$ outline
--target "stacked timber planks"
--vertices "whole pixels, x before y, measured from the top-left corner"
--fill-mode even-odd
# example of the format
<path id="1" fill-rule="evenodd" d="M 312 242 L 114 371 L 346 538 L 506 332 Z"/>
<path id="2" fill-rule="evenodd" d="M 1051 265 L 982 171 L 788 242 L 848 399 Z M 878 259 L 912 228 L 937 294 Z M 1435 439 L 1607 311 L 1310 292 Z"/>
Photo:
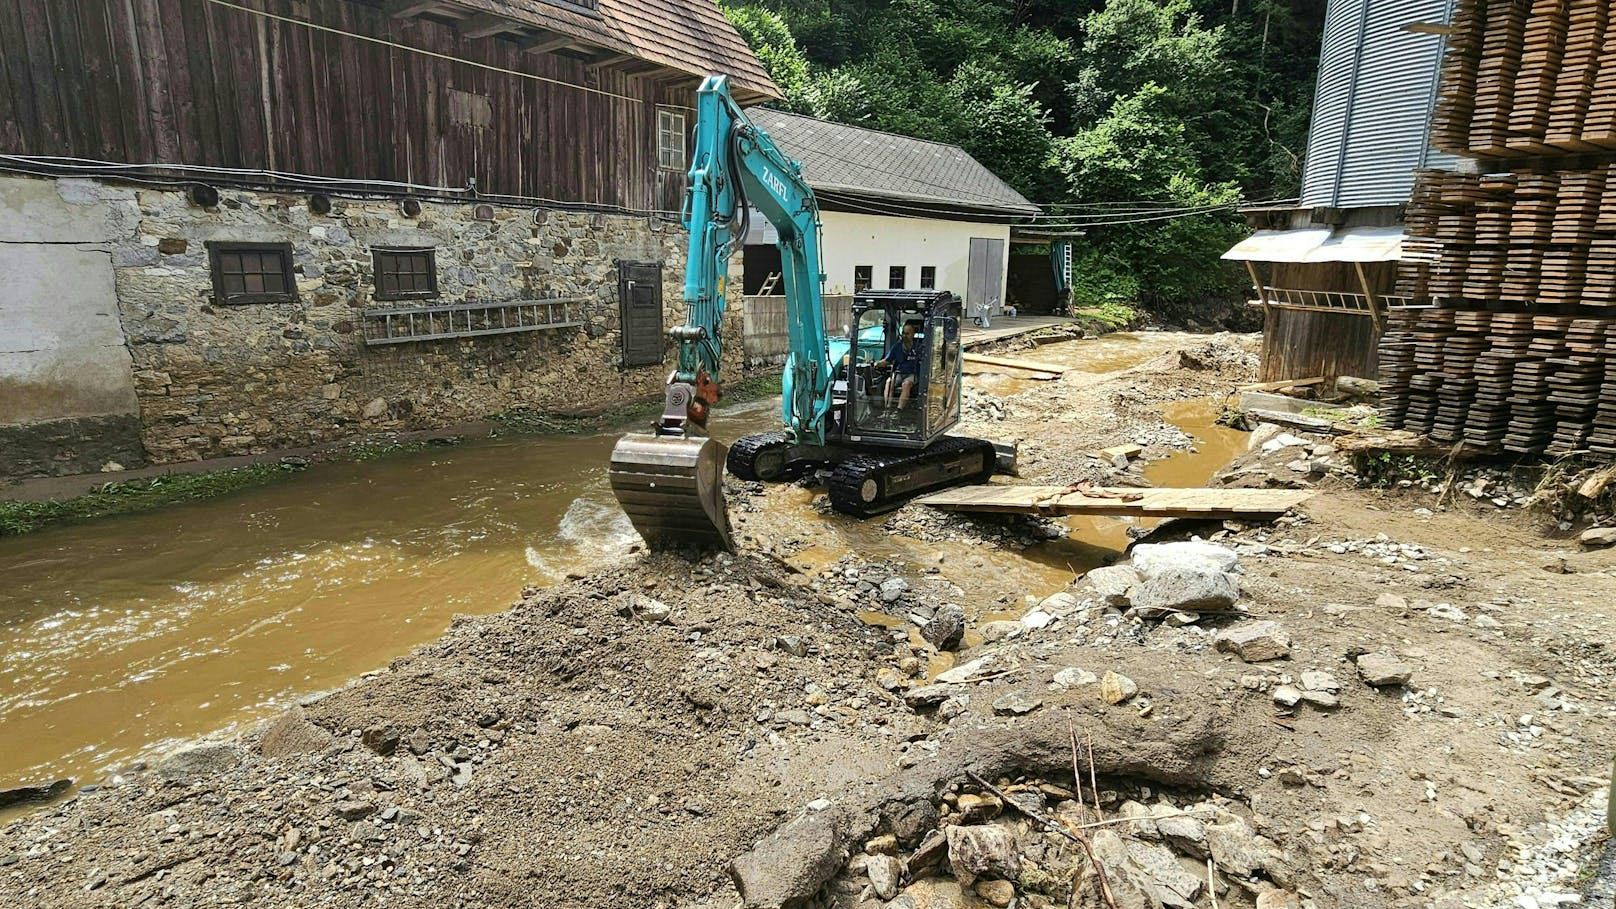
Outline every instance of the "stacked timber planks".
<path id="1" fill-rule="evenodd" d="M 1611 28 L 1611 0 L 1463 0 L 1455 6 L 1432 130 L 1433 142 L 1442 150 L 1473 157 L 1503 158 L 1616 148 L 1616 49 L 1605 39 Z"/>

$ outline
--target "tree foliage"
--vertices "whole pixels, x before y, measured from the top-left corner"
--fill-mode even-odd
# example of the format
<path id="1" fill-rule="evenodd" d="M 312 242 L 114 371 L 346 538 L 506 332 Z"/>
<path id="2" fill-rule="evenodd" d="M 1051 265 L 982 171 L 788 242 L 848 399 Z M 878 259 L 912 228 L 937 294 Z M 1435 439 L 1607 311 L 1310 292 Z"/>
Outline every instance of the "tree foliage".
<path id="1" fill-rule="evenodd" d="M 783 107 L 826 119 L 958 144 L 1030 199 L 1047 207 L 1046 225 L 1081 225 L 1076 292 L 1080 300 L 1177 303 L 1230 296 L 1240 286 L 1218 257 L 1244 230 L 1229 205 L 1296 195 L 1325 0 L 720 0 L 786 96 Z"/>

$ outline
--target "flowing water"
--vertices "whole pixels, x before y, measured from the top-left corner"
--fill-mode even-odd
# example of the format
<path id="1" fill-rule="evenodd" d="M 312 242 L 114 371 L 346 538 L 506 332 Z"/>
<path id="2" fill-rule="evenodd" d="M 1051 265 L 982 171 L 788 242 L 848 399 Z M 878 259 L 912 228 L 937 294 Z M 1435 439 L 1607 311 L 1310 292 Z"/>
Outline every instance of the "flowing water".
<path id="1" fill-rule="evenodd" d="M 173 742 L 260 718 L 306 695 L 340 685 L 441 634 L 455 613 L 488 613 L 506 608 L 524 584 L 547 584 L 625 555 L 637 538 L 611 497 L 605 473 L 616 431 L 587 436 L 480 440 L 371 462 L 315 465 L 298 478 L 224 499 L 63 527 L 0 542 L 0 788 L 67 777 L 84 780 Z M 1127 544 L 1122 519 L 1072 519 L 1073 537 L 1016 556 L 1032 587 L 1052 590 Z M 1229 457 L 1238 435 L 1212 425 L 1210 404 L 1187 402 L 1167 410 L 1168 417 L 1202 440 L 1201 451 L 1152 464 L 1146 474 L 1159 485 L 1199 485 Z M 1095 372 L 1125 368 L 1184 341 L 1182 337 L 1114 335 L 1099 341 L 1050 345 L 1032 354 Z M 889 538 L 874 525 L 822 517 L 798 508 L 803 525 L 824 530 L 821 544 L 803 558 L 830 561 L 853 548 L 874 559 L 913 555 L 913 544 Z M 724 409 L 713 421 L 725 440 L 778 425 L 777 400 Z M 962 546 L 940 547 L 963 571 L 1006 572 Z"/>

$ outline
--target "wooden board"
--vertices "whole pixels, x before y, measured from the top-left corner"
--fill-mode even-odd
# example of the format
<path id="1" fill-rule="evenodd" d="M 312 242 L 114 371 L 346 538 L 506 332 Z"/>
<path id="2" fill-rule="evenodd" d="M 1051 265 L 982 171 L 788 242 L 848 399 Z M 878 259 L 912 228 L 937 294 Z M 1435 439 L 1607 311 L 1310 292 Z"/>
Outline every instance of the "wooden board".
<path id="1" fill-rule="evenodd" d="M 1060 374 L 1048 372 L 1026 370 L 1015 368 L 967 363 L 962 366 L 963 375 L 980 375 L 989 374 L 1006 376 L 1010 378 L 1038 381 L 1051 381 L 1060 378 Z"/>
<path id="2" fill-rule="evenodd" d="M 1035 372 L 1051 373 L 1058 375 L 1069 371 L 1071 367 L 1055 364 L 1026 360 L 996 357 L 967 352 L 963 354 L 963 362 L 967 364 L 976 364 L 1017 369 Z"/>
<path id="3" fill-rule="evenodd" d="M 1064 491 L 1066 487 L 987 484 L 949 489 L 916 499 L 917 503 L 949 511 L 1032 514 L 1050 516 L 1083 515 L 1150 517 L 1182 517 L 1216 519 L 1259 519 L 1279 517 L 1311 498 L 1313 492 L 1292 490 L 1184 488 L 1107 488 L 1094 491 L 1139 497 L 1132 501 Z"/>

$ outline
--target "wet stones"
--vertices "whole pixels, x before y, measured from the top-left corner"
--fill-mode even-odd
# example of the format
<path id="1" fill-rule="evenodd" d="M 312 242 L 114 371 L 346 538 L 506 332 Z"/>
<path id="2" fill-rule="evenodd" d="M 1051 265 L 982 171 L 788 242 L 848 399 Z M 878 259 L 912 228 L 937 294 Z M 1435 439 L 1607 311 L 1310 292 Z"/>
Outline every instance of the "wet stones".
<path id="1" fill-rule="evenodd" d="M 1286 658 L 1290 652 L 1290 637 L 1277 623 L 1265 620 L 1238 624 L 1218 632 L 1213 641 L 1214 648 L 1220 652 L 1232 653 L 1244 661 L 1250 663 Z"/>
<path id="2" fill-rule="evenodd" d="M 1384 652 L 1360 654 L 1356 660 L 1357 671 L 1360 678 L 1367 684 L 1374 687 L 1383 687 L 1407 684 L 1412 679 L 1413 667 Z"/>
<path id="3" fill-rule="evenodd" d="M 72 779 L 61 779 L 48 784 L 24 786 L 0 790 L 0 809 L 46 802 L 65 794 L 72 786 Z"/>
<path id="4" fill-rule="evenodd" d="M 949 865 L 955 877 L 963 886 L 971 886 L 979 877 L 990 876 L 1011 879 L 1020 878 L 1021 865 L 1015 835 L 1007 828 L 991 825 L 956 825 L 946 828 Z"/>
<path id="5" fill-rule="evenodd" d="M 962 642 L 965 629 L 965 615 L 963 609 L 956 604 L 946 603 L 938 607 L 931 618 L 921 627 L 921 637 L 940 651 L 956 650 Z"/>

